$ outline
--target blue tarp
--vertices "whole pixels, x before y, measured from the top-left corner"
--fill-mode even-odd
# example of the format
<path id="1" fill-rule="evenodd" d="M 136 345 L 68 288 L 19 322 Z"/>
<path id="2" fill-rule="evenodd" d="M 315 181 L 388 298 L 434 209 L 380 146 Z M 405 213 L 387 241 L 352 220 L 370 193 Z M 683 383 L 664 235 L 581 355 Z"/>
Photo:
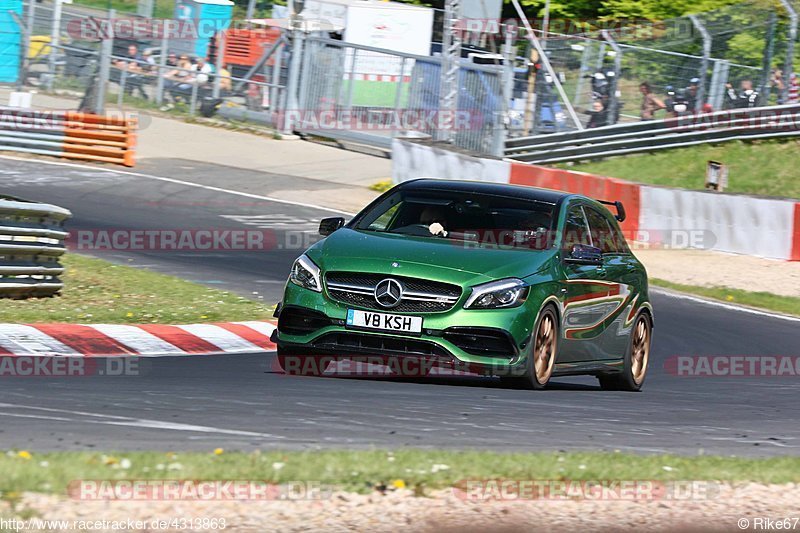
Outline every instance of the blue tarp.
<path id="1" fill-rule="evenodd" d="M 11 83 L 16 82 L 19 74 L 21 48 L 21 29 L 17 23 L 12 13 L 13 12 L 22 17 L 22 0 L 0 0 L 0 82 Z"/>

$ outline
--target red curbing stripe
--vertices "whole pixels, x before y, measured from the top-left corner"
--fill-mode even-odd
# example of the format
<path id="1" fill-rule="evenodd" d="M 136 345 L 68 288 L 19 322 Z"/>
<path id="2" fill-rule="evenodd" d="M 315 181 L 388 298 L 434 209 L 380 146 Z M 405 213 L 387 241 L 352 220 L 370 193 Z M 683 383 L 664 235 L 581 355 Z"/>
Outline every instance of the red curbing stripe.
<path id="1" fill-rule="evenodd" d="M 800 261 L 800 203 L 795 203 L 794 208 L 794 212 L 793 241 L 792 250 L 790 258 L 791 261 Z"/>
<path id="2" fill-rule="evenodd" d="M 125 345 L 89 326 L 72 324 L 37 324 L 32 326 L 84 355 L 135 355 L 139 354 Z"/>
<path id="3" fill-rule="evenodd" d="M 138 327 L 172 344 L 185 352 L 194 354 L 213 353 L 224 352 L 221 348 L 201 338 L 175 326 L 154 324 L 143 324 Z"/>
<path id="4" fill-rule="evenodd" d="M 230 323 L 216 323 L 215 325 L 220 327 L 252 343 L 261 348 L 269 350 L 274 350 L 276 347 L 275 343 L 271 342 L 267 337 L 253 329 L 252 329 L 245 325 Z"/>

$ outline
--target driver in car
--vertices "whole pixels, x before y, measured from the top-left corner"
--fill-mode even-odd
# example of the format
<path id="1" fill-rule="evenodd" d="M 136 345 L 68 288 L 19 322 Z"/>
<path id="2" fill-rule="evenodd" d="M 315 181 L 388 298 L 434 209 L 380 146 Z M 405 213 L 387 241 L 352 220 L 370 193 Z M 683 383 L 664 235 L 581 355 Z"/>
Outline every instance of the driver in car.
<path id="1" fill-rule="evenodd" d="M 427 206 L 420 215 L 420 223 L 423 225 L 428 226 L 428 229 L 432 235 L 436 236 L 447 237 L 448 233 L 445 228 L 446 217 L 442 208 L 435 206 Z"/>

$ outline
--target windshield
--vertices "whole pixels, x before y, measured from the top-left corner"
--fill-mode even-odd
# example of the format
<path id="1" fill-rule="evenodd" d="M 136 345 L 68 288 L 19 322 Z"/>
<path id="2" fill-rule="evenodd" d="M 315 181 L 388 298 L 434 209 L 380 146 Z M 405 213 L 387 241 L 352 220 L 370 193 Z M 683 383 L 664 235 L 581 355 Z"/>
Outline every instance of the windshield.
<path id="1" fill-rule="evenodd" d="M 443 239 L 488 245 L 542 249 L 549 248 L 554 206 L 548 203 L 502 196 L 487 195 L 453 191 L 397 191 L 361 215 L 354 225 L 354 229 L 436 239 Z"/>

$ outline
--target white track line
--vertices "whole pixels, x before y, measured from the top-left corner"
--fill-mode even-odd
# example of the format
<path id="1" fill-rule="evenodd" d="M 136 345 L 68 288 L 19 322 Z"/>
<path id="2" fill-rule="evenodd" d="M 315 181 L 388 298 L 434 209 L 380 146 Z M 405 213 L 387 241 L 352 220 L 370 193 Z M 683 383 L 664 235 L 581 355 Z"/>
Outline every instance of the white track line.
<path id="1" fill-rule="evenodd" d="M 697 303 L 750 314 L 760 316 L 779 319 L 796 322 L 800 322 L 800 317 L 795 317 L 787 315 L 754 309 L 749 307 L 726 303 L 710 299 L 690 295 L 662 288 L 657 288 L 651 285 L 650 291 L 654 293 L 678 299 L 688 300 Z M 657 310 L 656 312 L 656 321 L 657 319 Z"/>
<path id="2" fill-rule="evenodd" d="M 82 422 L 87 423 L 113 425 L 165 430 L 223 434 L 229 435 L 275 439 L 284 439 L 285 437 L 272 434 L 197 425 L 112 415 L 82 411 L 4 403 L 0 403 L 0 409 L 14 409 L 13 413 L 0 412 L 0 416 L 9 416 L 39 418 L 43 415 L 19 413 L 20 410 L 27 410 L 76 416 L 85 418 L 68 418 L 71 422 L 78 423 Z"/>
<path id="3" fill-rule="evenodd" d="M 105 168 L 101 167 L 71 163 L 49 161 L 0 155 L 0 159 L 4 159 L 57 166 L 62 166 L 85 169 L 100 170 L 139 177 L 193 187 L 250 198 L 297 206 L 322 210 L 344 215 L 353 216 L 354 214 L 340 210 L 313 204 L 293 201 L 227 189 L 159 176 L 129 171 Z"/>

